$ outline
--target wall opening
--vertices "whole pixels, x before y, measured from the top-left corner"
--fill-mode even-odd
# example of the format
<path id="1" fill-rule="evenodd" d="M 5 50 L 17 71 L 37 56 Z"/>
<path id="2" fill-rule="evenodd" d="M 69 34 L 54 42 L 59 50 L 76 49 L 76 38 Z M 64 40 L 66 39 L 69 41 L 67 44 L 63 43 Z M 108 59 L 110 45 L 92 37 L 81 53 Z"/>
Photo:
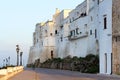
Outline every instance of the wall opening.
<path id="1" fill-rule="evenodd" d="M 90 30 L 90 35 L 92 35 L 92 30 Z"/>
<path id="2" fill-rule="evenodd" d="M 53 50 L 51 50 L 51 58 L 52 60 L 54 55 L 53 54 Z"/>
<path id="3" fill-rule="evenodd" d="M 107 17 L 105 15 L 104 20 L 104 29 L 107 29 Z"/>
<path id="4" fill-rule="evenodd" d="M 56 35 L 58 33 L 56 29 L 55 32 Z"/>
<path id="5" fill-rule="evenodd" d="M 105 53 L 105 73 L 107 73 L 107 53 Z"/>
<path id="6" fill-rule="evenodd" d="M 95 28 L 95 38 L 97 38 L 97 30 Z"/>

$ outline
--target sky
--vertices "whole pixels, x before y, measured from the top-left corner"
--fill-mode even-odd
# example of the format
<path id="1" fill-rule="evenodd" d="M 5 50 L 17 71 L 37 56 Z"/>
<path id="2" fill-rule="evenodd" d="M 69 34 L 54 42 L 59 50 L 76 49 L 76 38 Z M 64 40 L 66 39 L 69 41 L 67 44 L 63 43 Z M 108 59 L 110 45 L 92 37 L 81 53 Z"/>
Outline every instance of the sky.
<path id="1" fill-rule="evenodd" d="M 48 19 L 51 20 L 52 18 L 52 16 L 55 12 L 56 8 L 61 9 L 59 10 L 68 9 L 73 9 L 82 2 L 85 0 L 0 0 L 0 66 L 3 66 L 3 60 L 9 57 L 10 55 L 10 63 L 14 65 L 16 65 L 16 60 L 17 56 L 16 49 L 16 44 L 19 44 L 20 48 L 20 53 L 22 50 L 23 54 L 23 64 L 26 65 L 28 58 L 30 46 L 32 46 L 33 42 L 32 41 L 33 37 L 33 33 L 35 30 L 35 25 L 38 23 L 47 21 Z"/>

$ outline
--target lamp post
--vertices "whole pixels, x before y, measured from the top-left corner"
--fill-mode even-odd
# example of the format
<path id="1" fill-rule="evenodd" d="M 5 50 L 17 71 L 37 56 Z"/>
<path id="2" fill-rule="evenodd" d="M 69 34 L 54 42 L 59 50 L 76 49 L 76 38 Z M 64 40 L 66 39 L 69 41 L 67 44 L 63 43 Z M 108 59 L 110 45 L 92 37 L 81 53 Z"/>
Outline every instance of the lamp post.
<path id="1" fill-rule="evenodd" d="M 6 68 L 8 65 L 8 59 L 6 57 Z"/>
<path id="2" fill-rule="evenodd" d="M 3 59 L 3 67 L 5 67 L 5 59 Z"/>
<path id="3" fill-rule="evenodd" d="M 22 58 L 23 52 L 20 52 L 20 66 L 22 66 Z"/>
<path id="4" fill-rule="evenodd" d="M 17 66 L 19 66 L 19 52 L 20 48 L 19 50 L 19 45 L 16 45 L 16 49 L 17 55 Z"/>
<path id="5" fill-rule="evenodd" d="M 8 58 L 8 64 L 10 67 L 10 55 Z"/>

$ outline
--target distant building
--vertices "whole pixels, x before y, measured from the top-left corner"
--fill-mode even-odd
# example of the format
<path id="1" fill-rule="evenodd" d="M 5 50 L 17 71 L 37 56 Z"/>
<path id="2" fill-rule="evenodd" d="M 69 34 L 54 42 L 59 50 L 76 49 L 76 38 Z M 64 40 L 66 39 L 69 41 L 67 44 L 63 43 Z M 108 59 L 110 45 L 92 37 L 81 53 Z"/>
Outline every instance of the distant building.
<path id="1" fill-rule="evenodd" d="M 100 57 L 100 73 L 103 74 L 120 73 L 120 25 L 120 8 L 119 3 L 120 5 L 120 0 L 85 0 L 84 2 L 78 5 L 75 9 L 71 10 L 64 10 L 60 11 L 56 8 L 56 12 L 53 16 L 53 17 L 52 21 L 48 21 L 44 23 L 39 23 L 36 25 L 36 29 L 33 35 L 33 45 L 30 49 L 28 64 L 31 64 L 35 62 L 35 60 L 40 59 L 40 62 L 44 62 L 48 59 L 55 58 L 59 57 L 62 58 L 69 56 L 73 57 L 74 56 L 80 57 L 84 57 L 89 54 L 93 54 L 97 55 L 97 53 Z"/>

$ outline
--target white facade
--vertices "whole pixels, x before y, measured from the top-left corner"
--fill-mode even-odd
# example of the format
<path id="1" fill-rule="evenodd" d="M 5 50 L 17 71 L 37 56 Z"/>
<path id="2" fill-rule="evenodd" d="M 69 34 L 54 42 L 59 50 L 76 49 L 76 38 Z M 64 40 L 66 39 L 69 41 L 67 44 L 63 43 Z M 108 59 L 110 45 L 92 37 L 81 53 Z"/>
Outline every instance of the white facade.
<path id="1" fill-rule="evenodd" d="M 97 26 L 98 22 L 96 21 L 98 21 L 97 16 L 98 18 L 97 14 L 97 10 L 96 3 L 98 2 L 91 0 L 87 1 L 89 2 L 85 1 L 81 4 L 76 7 L 75 9 L 70 12 L 70 17 L 69 15 L 70 21 L 70 34 L 69 38 L 70 42 L 70 55 L 73 56 L 84 57 L 88 54 L 98 54 L 97 49 L 96 45 L 97 46 L 98 45 L 97 40 L 97 35 L 98 37 L 97 30 Z M 88 8 L 90 9 L 87 9 Z"/>
<path id="2" fill-rule="evenodd" d="M 111 72 L 112 68 L 111 70 L 111 64 L 112 60 L 111 62 L 112 47 L 112 0 L 104 0 L 100 2 L 99 7 L 99 37 L 100 51 L 100 73 L 101 73 L 111 74 L 112 70 Z M 104 19 L 106 19 L 106 24 L 104 22 Z M 105 24 L 106 25 L 106 29 L 105 26 Z"/>
<path id="3" fill-rule="evenodd" d="M 113 5 L 112 4 L 113 0 L 85 0 L 84 2 L 78 5 L 75 9 L 71 10 L 62 10 L 61 12 L 57 9 L 56 8 L 56 12 L 53 16 L 53 20 L 52 21 L 48 21 L 45 23 L 38 24 L 37 23 L 36 28 L 33 38 L 34 36 L 34 43 L 30 50 L 29 59 L 28 64 L 33 63 L 36 59 L 40 59 L 41 62 L 43 62 L 48 59 L 51 59 L 51 52 L 52 52 L 54 57 L 58 57 L 63 58 L 67 56 L 71 56 L 71 57 L 75 56 L 80 57 L 84 57 L 89 54 L 95 54 L 95 55 L 99 54 L 100 58 L 100 73 L 103 74 L 111 74 L 112 70 L 112 66 L 111 68 L 112 62 L 112 37 L 112 9 Z"/>
<path id="4" fill-rule="evenodd" d="M 69 17 L 68 19 L 69 12 L 72 10 L 62 10 L 61 12 L 57 13 L 53 16 L 53 19 L 55 23 L 54 25 L 55 29 L 55 36 L 56 50 L 57 57 L 63 58 L 64 57 L 68 56 L 69 54 L 69 45 L 70 47 L 68 39 L 69 31 Z"/>

